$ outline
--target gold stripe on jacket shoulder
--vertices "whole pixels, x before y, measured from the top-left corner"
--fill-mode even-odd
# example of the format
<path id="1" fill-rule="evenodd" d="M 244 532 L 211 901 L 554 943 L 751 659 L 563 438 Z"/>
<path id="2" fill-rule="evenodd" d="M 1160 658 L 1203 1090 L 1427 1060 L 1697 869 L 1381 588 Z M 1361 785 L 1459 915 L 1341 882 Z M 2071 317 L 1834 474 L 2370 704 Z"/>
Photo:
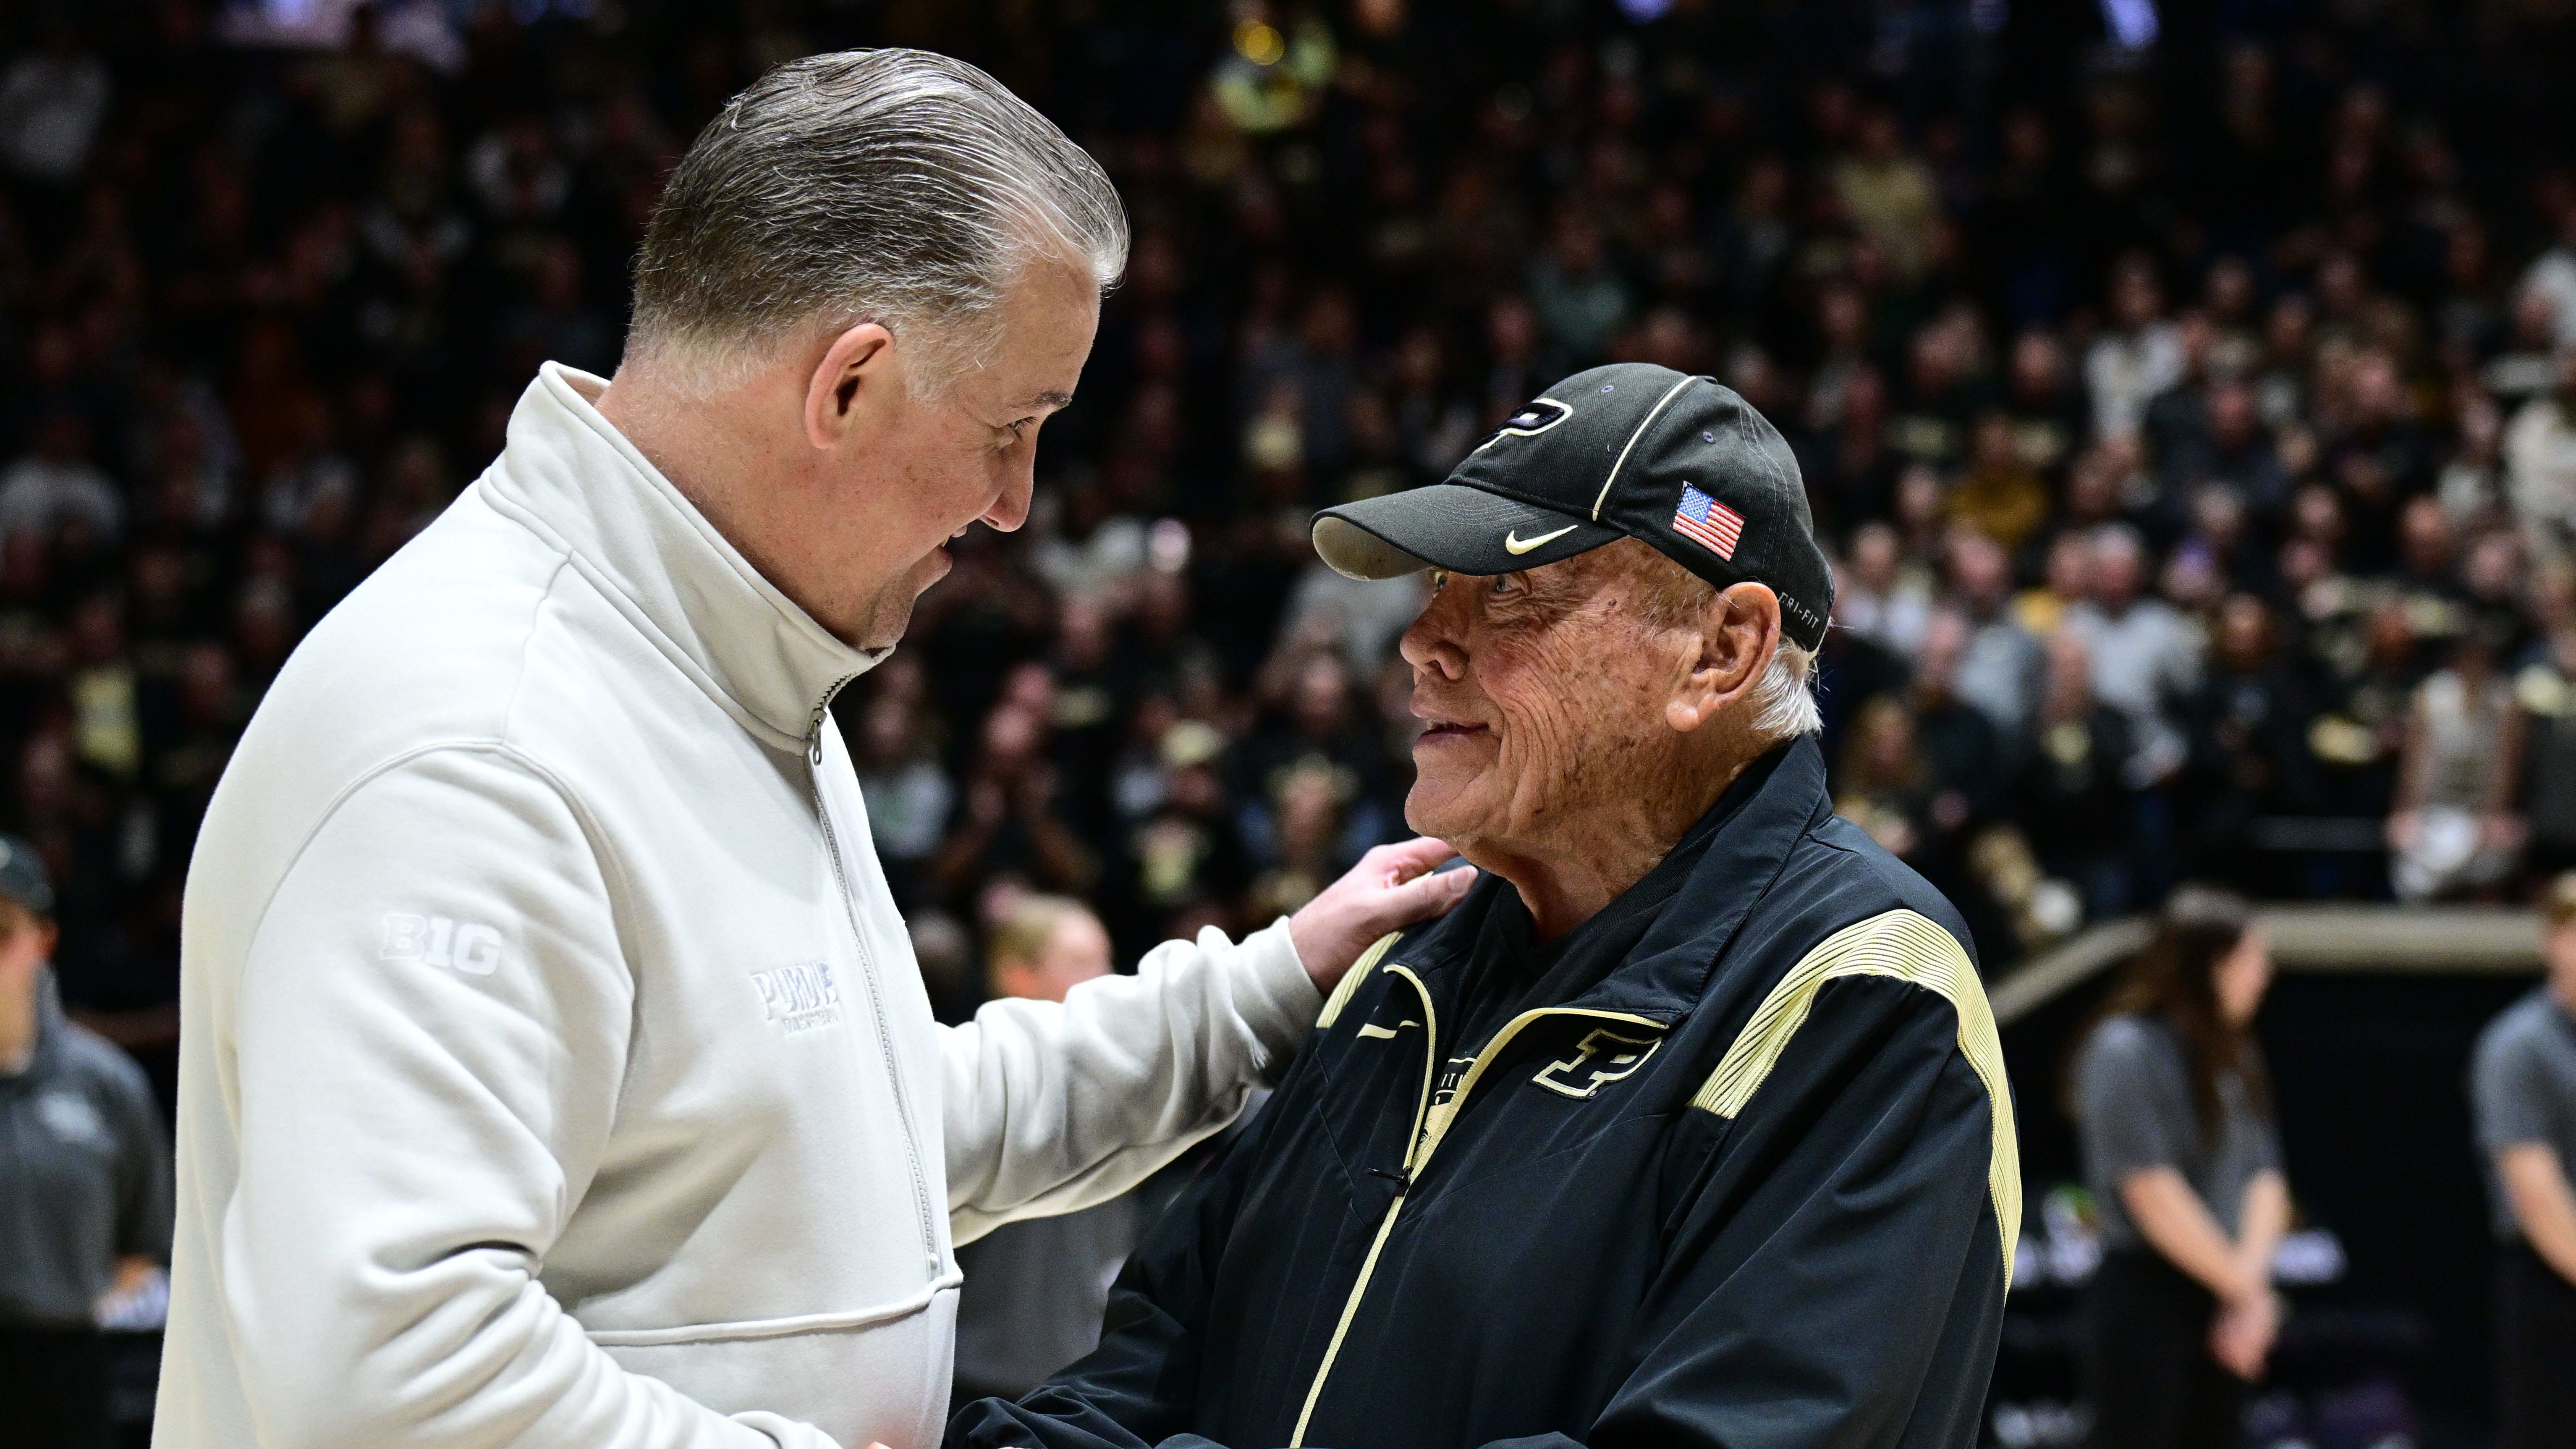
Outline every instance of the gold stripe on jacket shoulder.
<path id="1" fill-rule="evenodd" d="M 1891 977 L 1932 992 L 1948 1001 L 1958 1017 L 1958 1047 L 1989 1094 L 1992 1121 L 1989 1186 L 1998 1226 L 2007 1286 L 2011 1280 L 2021 1215 L 2017 1133 L 1998 1031 L 1979 977 L 1959 942 L 1937 923 L 1911 909 L 1897 909 L 1843 928 L 1818 945 L 1773 988 L 1691 1103 L 1726 1119 L 1737 1118 L 1766 1080 L 1828 980 L 1858 976 Z"/>
<path id="2" fill-rule="evenodd" d="M 1351 997 L 1367 975 L 1372 971 L 1400 937 L 1401 932 L 1383 935 L 1365 950 L 1344 975 L 1327 1000 L 1315 1024 L 1315 1029 L 1319 1031 L 1331 1028 Z"/>

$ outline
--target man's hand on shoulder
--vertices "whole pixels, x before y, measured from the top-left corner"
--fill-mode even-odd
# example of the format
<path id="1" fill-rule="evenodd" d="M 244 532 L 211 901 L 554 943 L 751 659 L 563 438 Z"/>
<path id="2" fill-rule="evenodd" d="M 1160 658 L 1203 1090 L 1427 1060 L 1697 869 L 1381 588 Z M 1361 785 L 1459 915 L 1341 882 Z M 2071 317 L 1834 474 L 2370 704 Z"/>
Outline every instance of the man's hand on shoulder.
<path id="1" fill-rule="evenodd" d="M 1370 849 L 1350 871 L 1302 907 L 1290 919 L 1290 938 L 1300 961 L 1319 990 L 1329 994 L 1363 951 L 1381 936 L 1446 912 L 1460 900 L 1478 876 L 1473 866 L 1435 873 L 1435 868 L 1456 854 L 1444 841 L 1426 837 Z"/>

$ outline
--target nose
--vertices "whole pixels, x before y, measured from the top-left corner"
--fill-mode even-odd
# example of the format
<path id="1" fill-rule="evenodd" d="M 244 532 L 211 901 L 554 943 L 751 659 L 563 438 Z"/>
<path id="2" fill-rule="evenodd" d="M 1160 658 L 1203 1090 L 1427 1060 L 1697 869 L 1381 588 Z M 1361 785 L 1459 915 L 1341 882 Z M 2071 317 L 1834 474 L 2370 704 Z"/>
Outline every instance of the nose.
<path id="1" fill-rule="evenodd" d="M 994 502 L 978 520 L 999 532 L 1014 532 L 1025 523 L 1030 510 L 1033 488 L 1034 448 L 1025 446 L 1012 448 L 1002 463 L 1002 486 Z"/>
<path id="2" fill-rule="evenodd" d="M 1452 588 L 1434 595 L 1413 623 L 1400 635 L 1399 653 L 1419 673 L 1437 672 L 1443 679 L 1456 680 L 1463 676 L 1467 655 L 1458 640 L 1459 613 L 1463 606 L 1456 602 L 1463 591 Z"/>

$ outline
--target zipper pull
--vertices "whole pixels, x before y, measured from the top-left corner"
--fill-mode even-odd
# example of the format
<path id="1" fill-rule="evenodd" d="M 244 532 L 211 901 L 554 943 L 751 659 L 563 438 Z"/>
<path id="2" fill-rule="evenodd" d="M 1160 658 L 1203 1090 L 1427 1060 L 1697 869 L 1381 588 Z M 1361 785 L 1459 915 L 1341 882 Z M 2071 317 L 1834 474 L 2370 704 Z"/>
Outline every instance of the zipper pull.
<path id="1" fill-rule="evenodd" d="M 853 673 L 835 680 L 824 692 L 814 707 L 809 718 L 807 734 L 809 765 L 819 768 L 823 757 L 822 730 L 830 705 L 839 692 L 858 675 Z"/>

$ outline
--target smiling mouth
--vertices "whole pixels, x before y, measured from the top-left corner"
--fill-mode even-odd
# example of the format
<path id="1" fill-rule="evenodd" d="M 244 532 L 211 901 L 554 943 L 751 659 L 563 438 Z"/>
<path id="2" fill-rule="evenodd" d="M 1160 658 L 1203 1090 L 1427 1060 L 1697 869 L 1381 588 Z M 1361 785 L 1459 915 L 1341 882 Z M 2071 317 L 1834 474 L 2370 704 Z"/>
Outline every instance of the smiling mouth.
<path id="1" fill-rule="evenodd" d="M 1427 722 L 1421 736 L 1425 740 L 1437 738 L 1461 738 L 1489 732 L 1487 725 L 1435 719 Z"/>

